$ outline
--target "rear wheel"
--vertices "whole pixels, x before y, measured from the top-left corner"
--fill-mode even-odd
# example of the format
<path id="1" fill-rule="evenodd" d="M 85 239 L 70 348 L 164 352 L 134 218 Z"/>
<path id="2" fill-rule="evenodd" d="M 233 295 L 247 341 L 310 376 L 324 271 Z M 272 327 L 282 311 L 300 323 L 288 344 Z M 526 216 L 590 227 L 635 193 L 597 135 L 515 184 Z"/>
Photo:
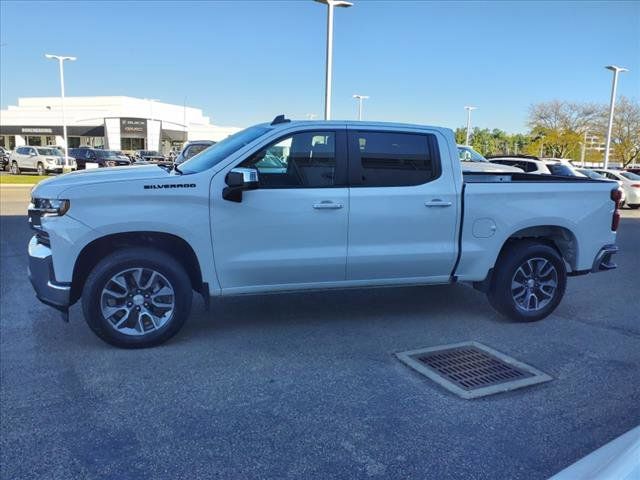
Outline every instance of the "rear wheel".
<path id="1" fill-rule="evenodd" d="M 553 312 L 560 302 L 565 292 L 567 275 L 564 262 L 556 250 L 550 246 L 532 241 L 522 239 L 507 246 L 498 258 L 488 294 L 488 298 L 492 306 L 502 314 L 516 321 L 527 322 L 541 320 Z"/>
<path id="2" fill-rule="evenodd" d="M 82 302 L 85 319 L 92 330 L 103 340 L 115 346 L 126 348 L 142 348 L 158 345 L 166 341 L 178 332 L 185 322 L 190 313 L 192 298 L 191 282 L 183 267 L 171 256 L 161 251 L 151 248 L 129 248 L 115 252 L 99 262 L 90 274 L 83 289 Z"/>
<path id="3" fill-rule="evenodd" d="M 44 176 L 46 173 L 45 169 L 43 164 L 39 162 L 37 165 L 37 174 L 40 176 Z"/>
<path id="4" fill-rule="evenodd" d="M 11 174 L 15 175 L 19 175 L 20 174 L 20 170 L 16 161 L 13 161 L 11 164 L 10 170 Z"/>

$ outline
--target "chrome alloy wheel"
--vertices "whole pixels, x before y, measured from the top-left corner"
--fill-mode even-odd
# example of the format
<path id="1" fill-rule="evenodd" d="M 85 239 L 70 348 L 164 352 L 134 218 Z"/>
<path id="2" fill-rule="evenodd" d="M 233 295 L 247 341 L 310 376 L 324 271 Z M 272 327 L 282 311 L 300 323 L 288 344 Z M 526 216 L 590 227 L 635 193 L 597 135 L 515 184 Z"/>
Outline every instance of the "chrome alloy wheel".
<path id="1" fill-rule="evenodd" d="M 133 336 L 145 335 L 161 328 L 172 318 L 175 307 L 175 297 L 174 288 L 164 275 L 150 268 L 132 268 L 120 272 L 114 275 L 106 282 L 100 297 L 100 305 L 102 314 L 112 328 L 122 334 Z"/>
<path id="2" fill-rule="evenodd" d="M 516 271 L 512 278 L 511 287 L 512 298 L 518 308 L 527 312 L 535 312 L 540 310 L 550 303 L 554 298 L 558 285 L 558 273 L 554 265 L 548 259 L 537 257 L 526 260 Z"/>

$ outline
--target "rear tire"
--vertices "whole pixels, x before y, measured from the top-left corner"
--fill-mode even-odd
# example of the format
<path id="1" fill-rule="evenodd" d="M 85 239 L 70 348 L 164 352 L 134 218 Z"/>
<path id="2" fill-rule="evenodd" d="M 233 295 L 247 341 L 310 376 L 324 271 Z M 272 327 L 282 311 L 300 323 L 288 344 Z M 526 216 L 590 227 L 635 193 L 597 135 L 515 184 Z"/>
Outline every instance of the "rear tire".
<path id="1" fill-rule="evenodd" d="M 20 175 L 20 170 L 16 161 L 13 161 L 11 164 L 10 170 L 11 174 L 16 175 Z"/>
<path id="2" fill-rule="evenodd" d="M 497 260 L 489 290 L 487 294 L 490 304 L 500 313 L 518 322 L 531 322 L 541 320 L 553 312 L 560 302 L 564 294 L 566 287 L 567 274 L 564 261 L 555 249 L 548 245 L 529 240 L 514 241 L 505 247 Z"/>
<path id="3" fill-rule="evenodd" d="M 86 322 L 95 334 L 109 344 L 123 348 L 145 348 L 162 344 L 172 337 L 182 328 L 190 313 L 193 293 L 189 276 L 176 259 L 164 252 L 153 248 L 135 247 L 116 251 L 99 262 L 91 272 L 84 286 L 82 296 L 82 306 Z"/>

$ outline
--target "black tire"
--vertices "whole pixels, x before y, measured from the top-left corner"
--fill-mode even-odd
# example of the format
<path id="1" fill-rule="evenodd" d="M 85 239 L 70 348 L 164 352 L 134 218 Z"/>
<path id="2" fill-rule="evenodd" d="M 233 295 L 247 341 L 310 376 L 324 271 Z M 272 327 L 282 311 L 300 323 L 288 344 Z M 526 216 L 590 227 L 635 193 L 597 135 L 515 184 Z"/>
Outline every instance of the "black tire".
<path id="1" fill-rule="evenodd" d="M 530 240 L 520 240 L 507 245 L 501 253 L 496 263 L 487 295 L 490 303 L 498 312 L 518 322 L 531 322 L 541 320 L 553 312 L 562 299 L 566 288 L 567 274 L 565 264 L 558 251 L 549 245 Z M 538 266 L 543 271 L 551 271 L 550 276 L 539 276 L 532 272 L 532 279 L 520 284 L 524 272 L 529 270 L 532 264 L 535 271 Z M 541 283 L 549 283 L 555 280 L 556 286 L 551 295 L 538 286 Z M 545 260 L 554 268 L 555 272 L 543 262 L 537 259 Z M 512 290 L 513 281 L 522 286 Z M 529 302 L 530 292 L 536 297 Z M 539 304 L 539 308 L 525 309 Z M 521 265 L 524 269 L 517 273 Z M 520 305 L 519 300 L 528 305 Z M 538 302 L 538 296 L 543 299 Z M 549 288 L 547 284 L 543 286 Z"/>
<path id="2" fill-rule="evenodd" d="M 632 209 L 636 209 L 640 208 L 640 204 L 636 204 L 632 205 L 628 205 L 627 204 L 628 208 Z"/>
<path id="3" fill-rule="evenodd" d="M 46 170 L 45 172 L 44 166 L 40 161 L 37 165 L 37 167 L 36 171 L 39 176 L 43 176 L 46 175 Z"/>
<path id="4" fill-rule="evenodd" d="M 151 347 L 164 343 L 172 337 L 182 328 L 190 313 L 193 293 L 189 276 L 176 259 L 164 252 L 153 248 L 139 247 L 133 247 L 116 251 L 102 260 L 94 267 L 86 281 L 82 294 L 82 304 L 85 320 L 93 332 L 104 341 L 112 345 L 123 348 L 144 348 Z M 130 268 L 140 268 L 151 269 L 159 273 L 169 281 L 174 292 L 174 306 L 172 316 L 159 328 L 137 336 L 118 332 L 103 315 L 101 307 L 101 296 L 104 288 L 112 277 L 120 272 Z"/>
<path id="5" fill-rule="evenodd" d="M 20 170 L 16 161 L 13 161 L 10 168 L 11 174 L 16 175 L 20 175 Z"/>

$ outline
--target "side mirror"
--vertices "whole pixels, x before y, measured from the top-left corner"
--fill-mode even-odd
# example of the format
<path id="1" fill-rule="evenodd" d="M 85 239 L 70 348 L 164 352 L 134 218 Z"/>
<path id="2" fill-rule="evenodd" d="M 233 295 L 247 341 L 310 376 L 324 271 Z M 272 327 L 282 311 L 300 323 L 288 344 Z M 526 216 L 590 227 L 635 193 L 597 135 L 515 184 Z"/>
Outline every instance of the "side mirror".
<path id="1" fill-rule="evenodd" d="M 223 199 L 235 202 L 242 202 L 242 192 L 246 190 L 253 190 L 258 188 L 259 184 L 259 179 L 258 170 L 251 168 L 233 168 L 227 175 L 225 180 L 227 185 L 223 190 L 222 195 Z"/>

